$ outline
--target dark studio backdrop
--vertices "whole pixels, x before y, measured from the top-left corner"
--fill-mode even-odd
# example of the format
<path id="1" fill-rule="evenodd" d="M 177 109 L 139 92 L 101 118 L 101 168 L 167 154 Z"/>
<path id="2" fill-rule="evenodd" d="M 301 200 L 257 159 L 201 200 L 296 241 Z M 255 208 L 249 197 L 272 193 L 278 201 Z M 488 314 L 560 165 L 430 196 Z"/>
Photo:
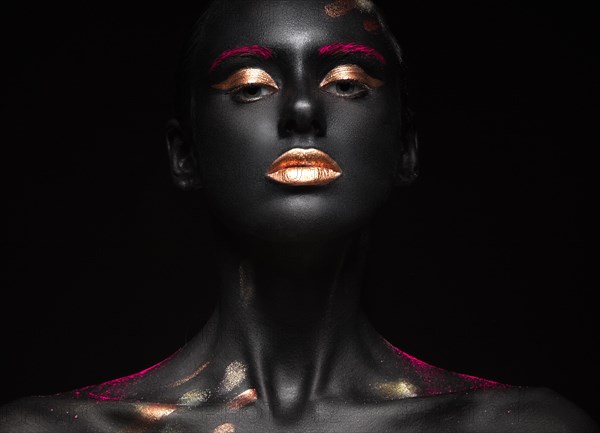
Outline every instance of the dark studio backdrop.
<path id="1" fill-rule="evenodd" d="M 592 127 L 598 120 L 598 67 L 591 10 L 569 2 L 569 7 L 542 2 L 492 1 L 467 3 L 402 2 L 390 24 L 396 29 L 410 69 L 411 103 L 416 111 L 421 150 L 421 178 L 396 197 L 374 233 L 375 248 L 364 302 L 374 324 L 389 341 L 411 354 L 440 367 L 509 383 L 551 387 L 598 416 L 598 317 L 591 256 L 592 209 L 598 193 L 591 186 L 594 170 Z M 101 2 L 86 2 L 78 6 L 16 6 L 3 14 L 4 111 L 3 119 L 6 231 L 2 305 L 2 402 L 25 395 L 54 393 L 133 373 L 164 359 L 191 338 L 206 320 L 214 303 L 212 251 L 204 207 L 192 194 L 180 192 L 170 183 L 163 127 L 173 108 L 175 63 L 182 39 L 200 5 L 167 4 L 111 7 Z"/>

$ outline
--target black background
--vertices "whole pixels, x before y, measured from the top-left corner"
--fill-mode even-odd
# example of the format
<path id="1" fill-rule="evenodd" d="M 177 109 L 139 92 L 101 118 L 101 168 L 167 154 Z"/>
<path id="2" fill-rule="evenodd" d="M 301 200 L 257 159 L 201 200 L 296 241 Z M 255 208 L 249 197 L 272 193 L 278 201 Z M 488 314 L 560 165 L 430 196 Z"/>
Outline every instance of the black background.
<path id="1" fill-rule="evenodd" d="M 397 195 L 378 225 L 365 305 L 376 327 L 390 342 L 431 364 L 508 383 L 551 387 L 595 415 L 599 412 L 597 305 L 593 298 L 592 240 L 595 158 L 599 67 L 592 10 L 572 2 L 567 7 L 541 2 L 492 1 L 467 3 L 402 2 L 391 23 L 403 45 L 410 70 L 411 102 L 417 114 L 421 153 L 420 180 Z M 3 165 L 6 231 L 2 305 L 2 402 L 25 395 L 59 392 L 138 371 L 165 358 L 192 337 L 206 319 L 214 303 L 211 244 L 205 209 L 193 194 L 180 192 L 170 183 L 163 129 L 173 107 L 175 63 L 182 38 L 202 5 L 168 4 L 111 7 L 103 2 L 83 2 L 79 7 L 22 5 L 3 14 L 4 126 Z"/>

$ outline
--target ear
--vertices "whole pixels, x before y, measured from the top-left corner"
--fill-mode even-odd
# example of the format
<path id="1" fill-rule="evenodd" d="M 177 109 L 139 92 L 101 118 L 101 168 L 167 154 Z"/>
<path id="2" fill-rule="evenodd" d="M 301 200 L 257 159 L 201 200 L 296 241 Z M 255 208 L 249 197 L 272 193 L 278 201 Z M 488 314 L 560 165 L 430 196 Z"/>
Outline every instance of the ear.
<path id="1" fill-rule="evenodd" d="M 405 120 L 406 122 L 401 135 L 401 153 L 397 162 L 395 177 L 395 185 L 399 187 L 408 185 L 415 181 L 418 176 L 418 143 L 415 125 L 412 116 L 406 116 Z"/>
<path id="2" fill-rule="evenodd" d="M 201 187 L 200 176 L 196 159 L 194 155 L 191 137 L 191 134 L 187 134 L 179 121 L 175 118 L 171 118 L 166 123 L 166 141 L 170 163 L 170 169 L 174 183 L 180 188 L 184 190 L 193 190 Z"/>

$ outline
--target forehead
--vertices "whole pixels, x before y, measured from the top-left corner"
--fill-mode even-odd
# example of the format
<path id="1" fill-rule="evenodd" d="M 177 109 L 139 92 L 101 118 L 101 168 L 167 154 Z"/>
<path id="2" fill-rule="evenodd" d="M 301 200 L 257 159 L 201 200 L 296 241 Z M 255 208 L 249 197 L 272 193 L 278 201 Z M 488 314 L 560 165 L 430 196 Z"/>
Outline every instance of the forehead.
<path id="1" fill-rule="evenodd" d="M 369 10 L 370 2 L 363 0 L 232 0 L 218 3 L 207 22 L 201 49 L 199 54 L 207 59 L 214 58 L 224 51 L 242 46 L 261 45 L 282 52 L 298 53 L 312 51 L 328 44 L 353 42 L 368 45 L 380 51 L 388 51 L 389 47 L 372 14 Z"/>

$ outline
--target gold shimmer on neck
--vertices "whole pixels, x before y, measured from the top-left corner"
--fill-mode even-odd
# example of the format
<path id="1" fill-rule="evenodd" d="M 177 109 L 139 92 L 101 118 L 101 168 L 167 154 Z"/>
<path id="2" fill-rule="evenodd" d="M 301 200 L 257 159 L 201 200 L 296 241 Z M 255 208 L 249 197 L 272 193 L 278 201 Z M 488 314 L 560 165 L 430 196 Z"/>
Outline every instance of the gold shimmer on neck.
<path id="1" fill-rule="evenodd" d="M 177 405 L 151 403 L 153 404 L 145 403 L 138 403 L 133 406 L 136 413 L 139 417 L 132 423 L 128 425 L 123 429 L 119 430 L 118 433 L 142 433 L 147 431 L 151 428 L 153 424 L 159 421 L 164 417 L 171 414 L 177 409 Z"/>
<path id="2" fill-rule="evenodd" d="M 233 411 L 237 410 L 254 402 L 257 400 L 257 393 L 255 389 L 249 389 L 239 394 L 227 404 L 227 409 Z"/>
<path id="3" fill-rule="evenodd" d="M 279 88 L 273 78 L 264 70 L 257 68 L 243 68 L 235 72 L 222 82 L 211 86 L 215 89 L 229 91 L 243 86 L 256 85 L 262 85 L 277 89 Z"/>
<path id="4" fill-rule="evenodd" d="M 225 423 L 216 427 L 212 432 L 213 433 L 234 433 L 235 431 L 235 426 L 231 423 Z"/>
<path id="5" fill-rule="evenodd" d="M 173 383 L 168 386 L 169 388 L 173 388 L 181 385 L 192 379 L 201 373 L 210 363 L 210 361 L 207 361 L 199 367 L 192 373 L 191 374 L 180 379 Z"/>
<path id="6" fill-rule="evenodd" d="M 178 403 L 188 406 L 193 406 L 207 401 L 211 394 L 209 390 L 191 390 L 182 395 L 179 399 Z"/>
<path id="7" fill-rule="evenodd" d="M 136 411 L 147 421 L 155 422 L 168 415 L 175 411 L 177 407 L 175 405 L 165 404 L 140 404 L 135 407 Z"/>
<path id="8" fill-rule="evenodd" d="M 397 381 L 385 382 L 375 384 L 371 387 L 378 393 L 380 397 L 390 400 L 412 397 L 416 397 L 418 390 L 416 386 L 405 380 L 401 380 Z"/>
<path id="9" fill-rule="evenodd" d="M 242 383 L 246 376 L 247 369 L 246 365 L 239 361 L 234 361 L 227 366 L 225 372 L 224 378 L 221 382 L 219 389 L 224 392 L 228 392 L 237 386 Z"/>
<path id="10" fill-rule="evenodd" d="M 337 81 L 353 81 L 358 82 L 372 89 L 380 87 L 384 84 L 384 82 L 371 76 L 363 70 L 360 66 L 352 64 L 348 64 L 342 65 L 336 67 L 329 72 L 321 82 L 319 86 L 322 88 Z"/>

